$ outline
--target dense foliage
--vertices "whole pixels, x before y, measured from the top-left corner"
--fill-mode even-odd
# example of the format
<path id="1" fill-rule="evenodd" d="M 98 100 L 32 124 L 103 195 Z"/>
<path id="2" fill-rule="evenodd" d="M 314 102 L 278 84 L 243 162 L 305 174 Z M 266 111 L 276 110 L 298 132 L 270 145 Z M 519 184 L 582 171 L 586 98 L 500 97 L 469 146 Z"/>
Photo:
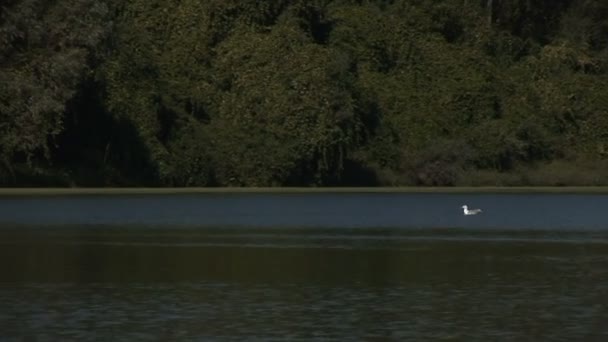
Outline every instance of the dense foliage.
<path id="1" fill-rule="evenodd" d="M 211 186 L 360 185 L 608 185 L 608 2 L 599 0 L 381 0 L 124 0 L 9 0 L 0 5 L 0 185 L 118 185 Z"/>

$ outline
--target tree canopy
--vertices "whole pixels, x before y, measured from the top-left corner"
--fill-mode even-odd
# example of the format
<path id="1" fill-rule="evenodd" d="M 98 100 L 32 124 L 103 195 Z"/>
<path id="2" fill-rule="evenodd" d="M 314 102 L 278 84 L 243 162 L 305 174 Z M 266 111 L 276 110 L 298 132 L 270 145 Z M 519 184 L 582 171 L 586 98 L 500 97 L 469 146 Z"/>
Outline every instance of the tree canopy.
<path id="1" fill-rule="evenodd" d="M 248 0 L 101 0 L 9 0 L 0 5 L 0 183 L 6 186 L 36 185 L 115 186 L 282 186 L 367 185 L 608 185 L 608 2 L 595 0 L 439 0 L 281 0 L 264 2 Z"/>

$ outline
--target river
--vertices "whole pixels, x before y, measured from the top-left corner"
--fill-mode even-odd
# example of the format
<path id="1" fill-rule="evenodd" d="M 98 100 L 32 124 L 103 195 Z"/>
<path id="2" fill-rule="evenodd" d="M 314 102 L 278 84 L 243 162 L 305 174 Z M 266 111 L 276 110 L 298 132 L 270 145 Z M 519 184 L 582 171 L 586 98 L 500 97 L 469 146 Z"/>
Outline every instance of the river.
<path id="1" fill-rule="evenodd" d="M 210 194 L 22 196 L 0 196 L 0 340 L 9 340 L 279 340 L 523 340 L 608 341 L 608 195 L 595 194 L 355 193 L 216 193 Z M 460 207 L 464 204 L 484 210 L 480 215 L 464 216 Z"/>

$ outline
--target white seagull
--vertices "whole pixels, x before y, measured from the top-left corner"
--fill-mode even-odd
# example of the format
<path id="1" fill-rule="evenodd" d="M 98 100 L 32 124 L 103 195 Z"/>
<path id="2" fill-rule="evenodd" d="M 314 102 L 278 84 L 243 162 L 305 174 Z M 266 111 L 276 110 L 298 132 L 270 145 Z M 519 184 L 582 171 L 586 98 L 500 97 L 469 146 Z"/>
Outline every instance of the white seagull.
<path id="1" fill-rule="evenodd" d="M 468 209 L 468 207 L 467 205 L 463 205 L 462 207 L 463 209 L 464 215 L 475 215 L 482 212 L 482 210 L 480 209 Z"/>

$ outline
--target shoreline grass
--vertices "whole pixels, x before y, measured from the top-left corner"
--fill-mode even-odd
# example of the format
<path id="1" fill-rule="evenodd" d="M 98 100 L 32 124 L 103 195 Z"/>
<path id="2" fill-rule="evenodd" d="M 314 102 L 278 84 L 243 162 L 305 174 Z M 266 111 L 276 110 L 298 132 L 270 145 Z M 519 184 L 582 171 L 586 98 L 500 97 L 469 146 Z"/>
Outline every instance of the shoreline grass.
<path id="1" fill-rule="evenodd" d="M 212 187 L 208 188 L 200 187 L 168 188 L 48 188 L 0 188 L 0 196 L 38 196 L 47 195 L 51 196 L 64 195 L 160 195 L 181 194 L 244 193 L 274 193 L 278 194 L 303 193 L 559 193 L 566 194 L 570 193 L 591 194 L 608 194 L 608 186 L 571 186 L 556 187 L 540 186 L 536 187 L 530 186 L 520 187 Z"/>

